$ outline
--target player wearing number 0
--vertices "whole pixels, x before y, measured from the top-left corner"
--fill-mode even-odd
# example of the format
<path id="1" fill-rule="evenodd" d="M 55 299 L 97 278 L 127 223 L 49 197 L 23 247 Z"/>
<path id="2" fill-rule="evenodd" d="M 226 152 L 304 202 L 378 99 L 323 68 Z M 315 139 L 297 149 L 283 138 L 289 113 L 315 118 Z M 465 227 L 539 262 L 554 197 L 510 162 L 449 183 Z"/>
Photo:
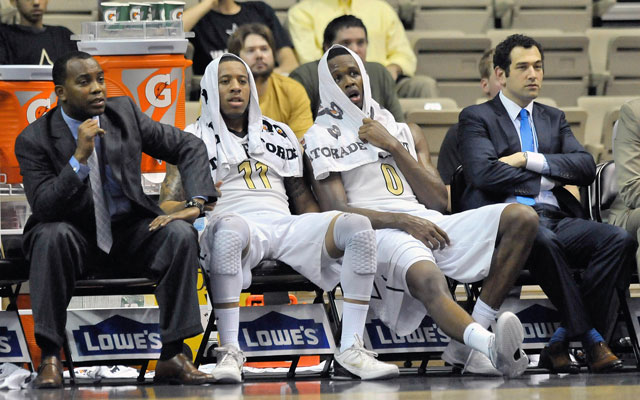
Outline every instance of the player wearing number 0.
<path id="1" fill-rule="evenodd" d="M 314 125 L 305 136 L 306 156 L 310 159 L 315 179 L 314 188 L 322 208 L 361 214 L 368 217 L 376 231 L 378 247 L 378 265 L 371 305 L 383 322 L 399 336 L 407 335 L 417 328 L 427 311 L 443 331 L 453 338 L 443 355 L 444 360 L 471 373 L 516 376 L 526 370 L 528 359 L 520 348 L 523 340 L 522 325 L 514 314 L 506 312 L 498 318 L 494 334 L 486 330 L 496 318 L 498 309 L 518 275 L 530 251 L 538 223 L 536 214 L 526 206 L 499 204 L 448 216 L 439 213 L 447 206 L 447 191 L 436 169 L 430 164 L 427 142 L 417 126 L 395 122 L 393 116 L 371 99 L 368 78 L 362 62 L 357 55 L 344 47 L 337 45 L 324 54 L 319 65 L 321 107 Z M 452 300 L 443 274 L 462 282 L 484 281 L 482 292 L 470 316 Z"/>
<path id="2" fill-rule="evenodd" d="M 212 276 L 212 296 L 220 340 L 214 378 L 222 382 L 241 382 L 244 359 L 238 343 L 240 291 L 251 284 L 251 271 L 262 259 L 281 260 L 325 290 L 331 290 L 340 282 L 344 293 L 343 324 L 340 350 L 336 355 L 335 374 L 353 376 L 363 379 L 376 379 L 392 377 L 398 374 L 397 366 L 377 361 L 363 346 L 361 341 L 376 268 L 375 232 L 366 217 L 334 211 L 319 214 L 319 208 L 303 177 L 302 151 L 295 135 L 287 125 L 261 116 L 255 83 L 248 67 L 239 57 L 227 54 L 208 64 L 201 83 L 202 112 L 198 121 L 186 129 L 202 139 L 207 147 L 214 182 L 221 183 L 222 196 L 211 213 L 207 215 L 207 225 L 200 241 L 206 268 Z M 181 207 L 179 176 L 174 168 L 169 168 L 161 196 L 162 208 Z M 295 212 L 302 215 L 291 215 L 290 208 Z"/>

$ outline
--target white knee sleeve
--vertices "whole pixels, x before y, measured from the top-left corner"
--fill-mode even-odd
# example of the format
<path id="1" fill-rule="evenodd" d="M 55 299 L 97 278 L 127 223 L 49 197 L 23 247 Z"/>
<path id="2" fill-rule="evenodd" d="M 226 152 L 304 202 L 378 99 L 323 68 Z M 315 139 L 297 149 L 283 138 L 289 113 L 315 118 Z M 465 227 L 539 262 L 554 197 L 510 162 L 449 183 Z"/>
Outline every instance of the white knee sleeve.
<path id="1" fill-rule="evenodd" d="M 374 275 L 377 269 L 376 242 L 375 232 L 372 228 L 368 218 L 359 215 L 349 214 L 342 214 L 336 221 L 334 228 L 334 239 L 337 246 L 344 249 L 344 254 L 341 273 L 341 283 L 345 298 L 364 301 L 369 301 L 373 287 Z"/>
<path id="2" fill-rule="evenodd" d="M 235 216 L 228 216 L 220 219 L 211 227 L 212 231 L 209 240 L 212 240 L 210 258 L 208 262 L 210 269 L 212 284 L 212 291 L 211 296 L 214 303 L 231 303 L 239 301 L 239 297 L 243 286 L 242 265 L 242 252 L 249 242 L 249 229 L 247 224 L 242 218 Z"/>

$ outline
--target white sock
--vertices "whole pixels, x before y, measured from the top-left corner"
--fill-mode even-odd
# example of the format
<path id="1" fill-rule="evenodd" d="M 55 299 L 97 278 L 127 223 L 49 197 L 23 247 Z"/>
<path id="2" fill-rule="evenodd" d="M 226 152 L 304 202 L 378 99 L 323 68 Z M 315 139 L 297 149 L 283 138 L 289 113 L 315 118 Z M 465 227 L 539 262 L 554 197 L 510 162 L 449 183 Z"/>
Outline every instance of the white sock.
<path id="1" fill-rule="evenodd" d="M 220 340 L 220 346 L 232 345 L 239 349 L 238 335 L 239 331 L 239 307 L 234 307 L 232 308 L 225 308 L 215 309 L 216 324 Z"/>
<path id="2" fill-rule="evenodd" d="M 490 332 L 486 329 L 482 327 L 479 323 L 475 322 L 468 325 L 465 330 L 463 334 L 463 339 L 465 344 L 470 347 L 486 355 L 491 360 L 491 356 L 489 350 L 489 345 L 494 334 Z"/>
<path id="3" fill-rule="evenodd" d="M 471 316 L 473 320 L 482 326 L 483 328 L 488 329 L 492 323 L 496 321 L 496 317 L 498 312 L 499 311 L 492 308 L 480 299 L 478 299 L 475 305 Z"/>
<path id="4" fill-rule="evenodd" d="M 358 304 L 347 302 L 343 302 L 343 308 L 342 329 L 340 351 L 341 353 L 350 347 L 355 343 L 355 339 L 354 335 L 356 334 L 362 337 L 366 320 L 369 304 Z"/>

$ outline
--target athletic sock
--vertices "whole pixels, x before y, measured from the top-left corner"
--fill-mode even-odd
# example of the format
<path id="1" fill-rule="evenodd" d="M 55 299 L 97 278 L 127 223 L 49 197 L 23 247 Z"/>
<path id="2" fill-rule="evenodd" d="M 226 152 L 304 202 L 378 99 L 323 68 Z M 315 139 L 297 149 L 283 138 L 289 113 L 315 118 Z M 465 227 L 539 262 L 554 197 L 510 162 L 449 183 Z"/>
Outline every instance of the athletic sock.
<path id="1" fill-rule="evenodd" d="M 604 340 L 600 333 L 594 328 L 592 328 L 587 332 L 583 335 L 582 340 L 583 346 L 587 349 L 591 348 L 594 345 L 599 342 L 604 342 Z"/>
<path id="2" fill-rule="evenodd" d="M 234 307 L 230 308 L 217 308 L 214 310 L 216 318 L 216 325 L 220 340 L 220 346 L 232 345 L 239 349 L 238 332 L 239 334 L 239 307 Z"/>
<path id="3" fill-rule="evenodd" d="M 554 333 L 549 341 L 549 345 L 557 342 L 566 342 L 567 340 L 567 332 L 565 328 L 563 327 L 559 327 Z"/>
<path id="4" fill-rule="evenodd" d="M 485 303 L 480 299 L 478 299 L 475 305 L 471 316 L 474 321 L 481 325 L 484 329 L 488 329 L 494 321 L 495 322 L 498 311 L 494 309 Z"/>
<path id="5" fill-rule="evenodd" d="M 490 332 L 478 323 L 475 322 L 468 325 L 465 329 L 463 336 L 464 343 L 468 346 L 482 353 L 491 359 L 491 357 L 489 349 L 489 345 L 494 334 Z"/>
<path id="6" fill-rule="evenodd" d="M 355 333 L 361 337 L 363 336 L 364 327 L 369 306 L 368 304 L 358 304 L 347 302 L 343 302 L 343 307 L 342 330 L 340 346 L 340 353 L 351 347 L 355 342 Z"/>

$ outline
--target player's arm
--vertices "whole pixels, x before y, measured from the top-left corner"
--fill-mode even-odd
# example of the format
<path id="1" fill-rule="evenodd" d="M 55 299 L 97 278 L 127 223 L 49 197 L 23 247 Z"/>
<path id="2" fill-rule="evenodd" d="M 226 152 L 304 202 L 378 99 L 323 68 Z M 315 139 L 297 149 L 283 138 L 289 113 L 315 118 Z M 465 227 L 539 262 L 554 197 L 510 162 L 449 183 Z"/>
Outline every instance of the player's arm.
<path id="1" fill-rule="evenodd" d="M 320 212 L 320 209 L 309 187 L 303 177 L 289 177 L 284 179 L 284 183 L 286 192 L 289 199 L 290 206 L 294 214 L 300 214 L 314 212 Z"/>
<path id="2" fill-rule="evenodd" d="M 184 208 L 186 201 L 185 194 L 182 185 L 181 177 L 178 169 L 176 166 L 166 163 L 166 173 L 165 178 L 162 183 L 160 191 L 159 206 L 165 213 L 169 214 Z"/>
<path id="3" fill-rule="evenodd" d="M 313 187 L 319 202 L 322 211 L 335 210 L 363 215 L 370 219 L 373 229 L 385 229 L 385 228 L 402 230 L 410 234 L 432 249 L 443 248 L 449 244 L 449 239 L 446 233 L 430 221 L 404 213 L 381 212 L 362 208 L 350 207 L 347 201 L 347 197 L 340 173 L 331 173 L 328 177 L 320 181 L 313 180 Z"/>
<path id="4" fill-rule="evenodd" d="M 428 208 L 443 212 L 447 210 L 448 198 L 447 190 L 436 168 L 431 164 L 429 150 L 426 140 L 419 127 L 414 124 L 409 124 L 414 141 L 418 160 L 416 161 L 400 142 L 387 131 L 382 124 L 377 121 L 365 118 L 359 132 L 360 139 L 365 140 L 376 146 L 389 151 L 413 190 L 419 202 Z"/>

